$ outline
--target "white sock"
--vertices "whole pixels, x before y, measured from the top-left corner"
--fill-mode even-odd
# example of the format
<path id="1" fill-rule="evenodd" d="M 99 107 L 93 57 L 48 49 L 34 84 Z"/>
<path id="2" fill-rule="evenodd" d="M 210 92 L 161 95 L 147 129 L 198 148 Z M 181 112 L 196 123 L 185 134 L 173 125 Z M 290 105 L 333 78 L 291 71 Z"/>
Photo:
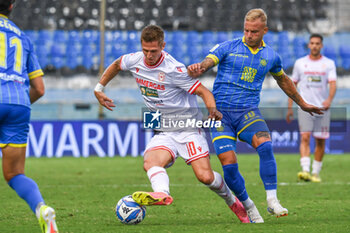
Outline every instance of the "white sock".
<path id="1" fill-rule="evenodd" d="M 247 210 L 254 206 L 254 202 L 248 197 L 245 201 L 242 201 L 242 203 L 246 210 Z"/>
<path id="2" fill-rule="evenodd" d="M 300 160 L 300 164 L 302 168 L 303 171 L 306 172 L 310 172 L 310 167 L 311 161 L 310 157 L 301 157 Z"/>
<path id="3" fill-rule="evenodd" d="M 271 189 L 273 190 L 266 190 L 266 198 L 267 200 L 272 199 L 277 199 L 277 190 L 275 189 Z"/>
<path id="4" fill-rule="evenodd" d="M 214 181 L 210 184 L 206 186 L 208 187 L 222 198 L 223 198 L 228 206 L 230 206 L 235 202 L 235 198 L 220 174 L 214 171 L 213 170 L 214 176 Z"/>
<path id="5" fill-rule="evenodd" d="M 169 179 L 168 175 L 166 171 L 163 167 L 155 166 L 151 168 L 146 172 L 151 183 L 153 191 L 156 192 L 163 192 L 168 194 L 169 195 L 170 194 L 169 183 Z"/>
<path id="6" fill-rule="evenodd" d="M 322 161 L 319 161 L 313 160 L 312 169 L 312 174 L 317 174 L 318 176 L 321 170 L 322 166 L 322 163 L 323 165 Z"/>
<path id="7" fill-rule="evenodd" d="M 45 203 L 42 202 L 38 203 L 38 205 L 36 207 L 35 213 L 37 218 L 39 219 L 40 217 L 40 209 L 42 205 L 45 205 L 43 204 Z"/>

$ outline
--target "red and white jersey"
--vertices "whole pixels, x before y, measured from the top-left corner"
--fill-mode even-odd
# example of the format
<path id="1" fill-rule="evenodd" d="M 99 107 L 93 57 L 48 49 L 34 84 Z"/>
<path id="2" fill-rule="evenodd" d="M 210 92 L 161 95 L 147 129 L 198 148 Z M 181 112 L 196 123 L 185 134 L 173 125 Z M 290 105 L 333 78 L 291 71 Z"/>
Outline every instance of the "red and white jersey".
<path id="1" fill-rule="evenodd" d="M 201 120 L 202 118 L 202 114 L 198 107 L 196 96 L 191 94 L 201 85 L 200 80 L 192 78 L 187 75 L 187 70 L 184 64 L 180 63 L 169 54 L 163 51 L 159 60 L 158 63 L 152 66 L 146 64 L 143 52 L 139 52 L 123 55 L 121 59 L 121 69 L 130 71 L 135 79 L 140 89 L 141 93 L 146 105 L 150 111 L 155 111 L 159 110 L 162 114 L 162 118 L 166 115 L 173 115 L 181 116 L 185 118 L 189 118 Z"/>
<path id="2" fill-rule="evenodd" d="M 300 91 L 300 94 L 305 101 L 309 104 L 314 105 L 318 107 L 322 107 L 322 103 L 327 99 L 329 94 L 328 89 L 328 82 L 332 81 L 336 81 L 337 77 L 336 73 L 336 69 L 334 61 L 324 56 L 317 60 L 311 60 L 308 54 L 307 56 L 300 58 L 295 62 L 293 70 L 292 79 L 294 82 L 298 83 L 298 87 Z"/>

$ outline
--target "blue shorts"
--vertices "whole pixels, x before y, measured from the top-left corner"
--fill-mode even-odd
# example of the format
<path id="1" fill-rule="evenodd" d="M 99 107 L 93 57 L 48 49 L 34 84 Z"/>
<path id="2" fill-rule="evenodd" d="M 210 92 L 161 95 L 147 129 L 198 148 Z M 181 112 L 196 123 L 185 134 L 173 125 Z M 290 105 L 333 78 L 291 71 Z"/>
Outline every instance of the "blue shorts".
<path id="1" fill-rule="evenodd" d="M 15 147 L 24 147 L 27 145 L 27 141 L 29 129 L 30 114 L 31 110 L 26 106 L 10 104 L 0 104 L 0 148 L 4 147 L 7 145 Z"/>
<path id="2" fill-rule="evenodd" d="M 231 110 L 227 111 L 219 110 L 223 115 L 222 123 L 222 127 L 218 128 L 211 128 L 211 138 L 217 155 L 231 150 L 236 151 L 236 142 L 238 137 L 242 141 L 244 141 L 251 145 L 253 136 L 258 132 L 262 131 L 269 132 L 269 129 L 258 108 L 254 108 L 246 110 Z"/>

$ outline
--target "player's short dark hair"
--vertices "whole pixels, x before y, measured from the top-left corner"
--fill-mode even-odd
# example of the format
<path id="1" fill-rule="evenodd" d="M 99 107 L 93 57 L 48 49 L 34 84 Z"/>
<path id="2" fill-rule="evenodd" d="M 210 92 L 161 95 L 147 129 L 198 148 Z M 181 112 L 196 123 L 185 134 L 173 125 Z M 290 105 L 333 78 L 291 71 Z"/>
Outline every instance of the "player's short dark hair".
<path id="1" fill-rule="evenodd" d="M 158 41 L 160 46 L 164 41 L 164 31 L 160 26 L 154 25 L 148 25 L 142 30 L 141 37 L 141 41 L 148 42 Z"/>
<path id="2" fill-rule="evenodd" d="M 11 10 L 9 9 L 11 5 L 12 4 L 16 1 L 14 0 L 0 0 L 0 14 L 2 14 L 8 16 L 10 14 Z"/>
<path id="3" fill-rule="evenodd" d="M 320 42 L 323 42 L 323 36 L 322 35 L 317 33 L 314 33 L 310 35 L 309 40 L 311 40 L 313 38 L 318 38 L 322 41 Z"/>

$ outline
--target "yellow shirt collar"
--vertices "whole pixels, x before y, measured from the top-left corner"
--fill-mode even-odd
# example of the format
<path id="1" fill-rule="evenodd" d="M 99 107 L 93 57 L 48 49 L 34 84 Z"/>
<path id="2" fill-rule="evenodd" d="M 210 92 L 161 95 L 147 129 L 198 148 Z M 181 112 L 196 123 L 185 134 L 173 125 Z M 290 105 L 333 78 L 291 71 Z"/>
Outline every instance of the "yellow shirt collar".
<path id="1" fill-rule="evenodd" d="M 255 54 L 259 52 L 259 51 L 265 47 L 266 47 L 266 45 L 263 39 L 262 42 L 262 46 L 255 50 L 255 51 L 245 42 L 245 38 L 243 35 L 242 41 L 248 48 L 253 54 Z"/>

